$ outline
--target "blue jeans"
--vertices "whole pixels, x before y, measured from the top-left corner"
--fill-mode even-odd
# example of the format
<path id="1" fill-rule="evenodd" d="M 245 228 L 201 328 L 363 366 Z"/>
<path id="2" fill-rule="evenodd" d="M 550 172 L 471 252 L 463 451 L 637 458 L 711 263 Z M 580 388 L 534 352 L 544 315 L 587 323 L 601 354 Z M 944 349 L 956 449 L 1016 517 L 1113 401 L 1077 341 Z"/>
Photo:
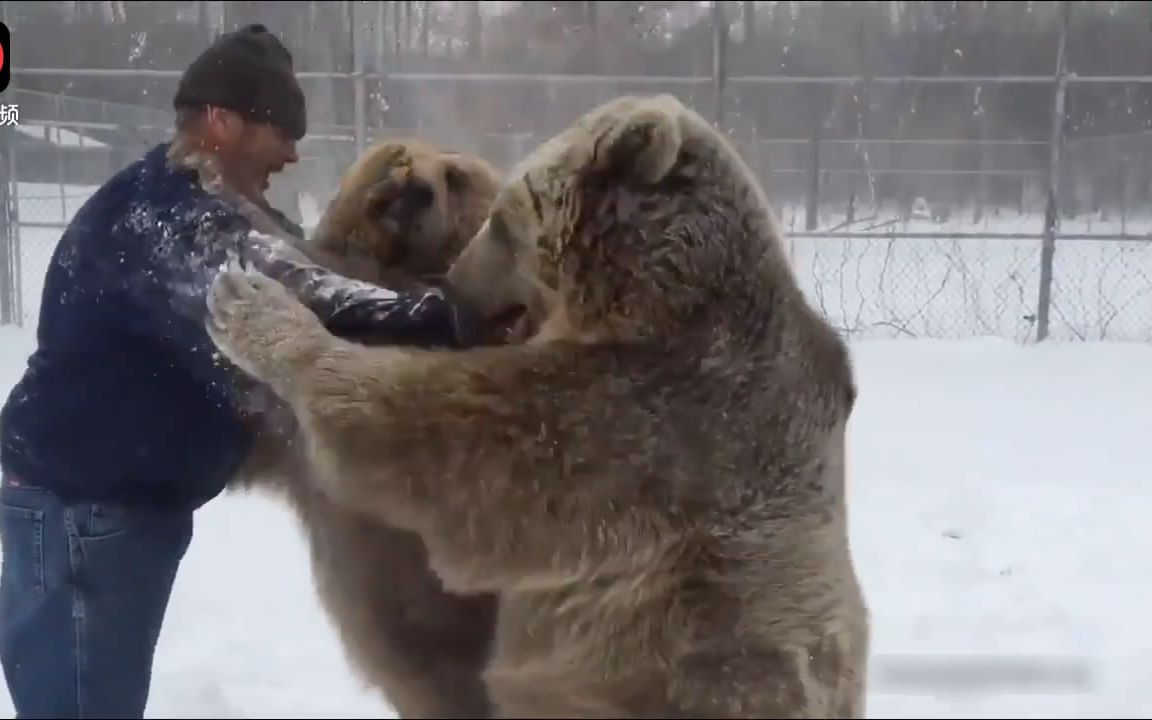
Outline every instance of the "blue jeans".
<path id="1" fill-rule="evenodd" d="M 154 652 L 178 567 L 191 541 L 192 513 L 170 513 L 95 503 L 66 503 L 47 491 L 0 485 L 0 661 L 18 718 L 142 718 L 149 693 Z"/>

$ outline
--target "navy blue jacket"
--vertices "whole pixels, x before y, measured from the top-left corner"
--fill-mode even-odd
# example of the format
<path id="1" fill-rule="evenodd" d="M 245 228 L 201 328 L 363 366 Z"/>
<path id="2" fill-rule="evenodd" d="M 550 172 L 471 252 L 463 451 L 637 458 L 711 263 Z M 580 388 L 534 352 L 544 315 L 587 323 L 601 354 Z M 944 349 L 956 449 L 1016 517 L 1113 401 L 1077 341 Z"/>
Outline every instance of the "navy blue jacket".
<path id="1" fill-rule="evenodd" d="M 204 330 L 206 288 L 231 254 L 244 258 L 249 224 L 228 202 L 203 190 L 193 172 L 167 166 L 167 144 L 161 144 L 110 179 L 78 211 L 59 241 L 47 271 L 41 304 L 36 349 L 0 413 L 0 469 L 24 483 L 55 491 L 67 500 L 126 503 L 179 510 L 196 509 L 221 492 L 249 449 L 253 431 L 237 409 L 241 395 L 253 386 L 242 372 L 221 358 Z M 337 292 L 302 298 L 337 335 L 433 346 L 458 347 L 454 311 L 439 293 L 399 296 L 382 291 L 368 292 L 335 276 Z"/>

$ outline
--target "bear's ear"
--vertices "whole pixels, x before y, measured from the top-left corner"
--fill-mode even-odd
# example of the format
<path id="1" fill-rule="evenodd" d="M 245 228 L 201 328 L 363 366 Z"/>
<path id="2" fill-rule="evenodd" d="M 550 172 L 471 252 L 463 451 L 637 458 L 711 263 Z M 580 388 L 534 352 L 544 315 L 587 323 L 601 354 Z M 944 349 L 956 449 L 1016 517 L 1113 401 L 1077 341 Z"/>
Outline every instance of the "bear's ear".
<path id="1" fill-rule="evenodd" d="M 602 132 L 595 138 L 592 153 L 592 166 L 598 170 L 628 173 L 641 182 L 656 183 L 663 179 L 675 164 L 681 148 L 682 136 L 680 117 L 683 106 L 672 95 L 660 95 L 641 99 L 616 116 L 605 119 Z"/>

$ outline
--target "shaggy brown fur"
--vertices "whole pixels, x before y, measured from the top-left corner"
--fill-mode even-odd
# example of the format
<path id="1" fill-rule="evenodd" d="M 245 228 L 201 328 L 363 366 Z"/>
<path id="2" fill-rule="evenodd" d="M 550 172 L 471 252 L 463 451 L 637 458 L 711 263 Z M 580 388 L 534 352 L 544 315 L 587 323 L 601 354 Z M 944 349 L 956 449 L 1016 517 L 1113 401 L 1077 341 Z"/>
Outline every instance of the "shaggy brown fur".
<path id="1" fill-rule="evenodd" d="M 306 532 L 319 598 L 338 631 L 351 663 L 368 683 L 379 690 L 403 718 L 449 717 L 486 718 L 491 711 L 481 676 L 495 626 L 496 598 L 491 594 L 450 594 L 429 568 L 425 547 L 417 533 L 388 526 L 380 518 L 338 505 L 314 490 L 309 462 L 290 411 L 273 400 L 256 415 L 257 441 L 245 464 L 230 486 L 234 490 L 256 488 L 273 492 L 289 502 Z M 308 244 L 295 243 L 257 206 L 233 196 L 259 232 L 279 238 L 302 253 L 295 258 L 394 289 L 417 287 L 419 278 L 441 276 L 463 245 L 478 229 L 499 186 L 499 174 L 479 158 L 437 147 L 416 139 L 398 139 L 372 146 L 349 170 Z M 210 189 L 226 193 L 206 156 L 188 155 L 185 162 L 200 169 Z"/>
<path id="2" fill-rule="evenodd" d="M 541 331 L 526 344 L 455 353 L 359 347 L 332 337 L 282 286 L 258 274 L 222 273 L 212 286 L 210 331 L 222 352 L 288 400 L 301 422 L 322 490 L 339 502 L 421 534 L 444 586 L 459 592 L 499 592 L 501 599 L 496 642 L 485 678 L 499 717 L 864 718 L 869 618 L 850 555 L 845 504 L 845 433 L 856 394 L 848 347 L 808 304 L 785 259 L 774 218 L 756 181 L 724 138 L 672 96 L 618 99 L 591 112 L 528 157 L 509 177 L 485 225 L 448 274 L 449 285 L 494 315 L 517 303 L 527 307 Z"/>
<path id="3" fill-rule="evenodd" d="M 369 149 L 348 169 L 335 196 L 330 201 L 311 238 L 310 245 L 320 251 L 346 259 L 340 269 L 343 274 L 394 289 L 409 289 L 417 282 L 436 282 L 479 228 L 500 185 L 500 176 L 484 160 L 415 138 L 404 138 L 381 143 Z"/>

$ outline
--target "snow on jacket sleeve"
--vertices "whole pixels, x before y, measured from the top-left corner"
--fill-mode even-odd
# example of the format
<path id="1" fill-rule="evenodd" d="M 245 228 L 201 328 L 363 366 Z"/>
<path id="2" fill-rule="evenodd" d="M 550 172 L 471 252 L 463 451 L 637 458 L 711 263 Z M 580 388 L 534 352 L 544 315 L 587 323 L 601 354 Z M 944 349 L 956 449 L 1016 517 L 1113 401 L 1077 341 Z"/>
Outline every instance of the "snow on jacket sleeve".
<path id="1" fill-rule="evenodd" d="M 269 255 L 266 249 L 251 255 L 256 267 L 283 284 L 319 317 L 331 333 L 342 338 L 368 344 L 416 345 L 425 347 L 456 348 L 472 344 L 473 325 L 464 310 L 449 300 L 441 290 L 432 288 L 424 291 L 404 293 L 346 277 L 315 265 L 301 263 L 284 256 Z"/>

